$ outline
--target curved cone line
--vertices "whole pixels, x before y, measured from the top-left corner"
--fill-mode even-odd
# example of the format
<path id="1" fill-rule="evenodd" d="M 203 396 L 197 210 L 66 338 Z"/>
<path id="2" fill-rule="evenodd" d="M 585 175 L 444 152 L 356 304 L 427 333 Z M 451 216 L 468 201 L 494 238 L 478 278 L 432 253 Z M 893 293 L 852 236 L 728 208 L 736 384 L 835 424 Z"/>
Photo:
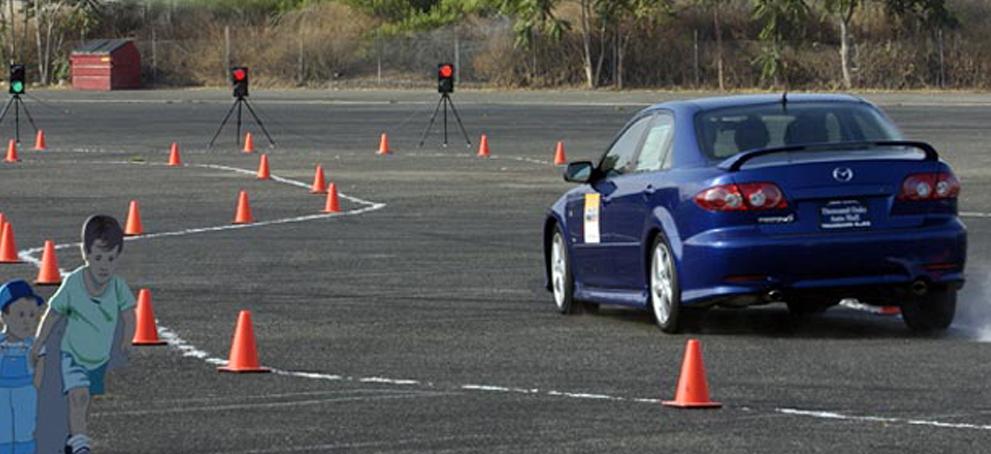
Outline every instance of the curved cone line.
<path id="1" fill-rule="evenodd" d="M 61 276 L 57 262 L 54 242 L 50 240 L 46 240 L 44 246 L 41 263 L 37 277 L 35 281 L 35 285 L 57 285 L 61 283 Z"/>
<path id="2" fill-rule="evenodd" d="M 266 368 L 260 366 L 252 324 L 250 311 L 242 310 L 239 314 L 237 322 L 227 365 L 217 369 L 222 372 L 235 372 L 239 373 L 248 372 L 270 372 L 270 369 Z"/>
<path id="3" fill-rule="evenodd" d="M 129 236 L 142 235 L 144 232 L 140 212 L 139 205 L 136 200 L 132 200 L 130 203 L 128 215 L 126 223 L 125 235 Z"/>
<path id="4" fill-rule="evenodd" d="M 3 227 L 2 242 L 0 242 L 0 263 L 20 263 L 17 250 L 13 228 L 11 222 L 6 222 Z"/>
<path id="5" fill-rule="evenodd" d="M 314 179 L 313 183 L 311 187 L 311 193 L 316 194 L 321 194 L 326 192 L 326 187 L 325 176 L 323 168 L 321 165 L 317 165 L 315 172 Z"/>
<path id="6" fill-rule="evenodd" d="M 388 137 L 386 133 L 381 133 L 380 144 L 378 152 L 379 155 L 386 155 L 391 153 L 389 145 Z"/>
<path id="7" fill-rule="evenodd" d="M 259 167 L 257 173 L 257 178 L 262 180 L 266 180 L 270 178 L 269 161 L 267 155 L 263 153 L 260 157 Z"/>
<path id="8" fill-rule="evenodd" d="M 177 143 L 173 142 L 171 145 L 170 154 L 168 164 L 170 166 L 181 166 L 181 159 Z"/>
<path id="9" fill-rule="evenodd" d="M 478 157 L 490 157 L 490 151 L 487 136 L 486 134 L 482 134 L 481 136 L 478 153 L 477 154 Z"/>
<path id="10" fill-rule="evenodd" d="M 44 132 L 43 130 L 39 129 L 36 136 L 36 140 L 34 150 L 38 151 L 42 151 L 46 150 L 46 142 Z"/>
<path id="11" fill-rule="evenodd" d="M 327 197 L 325 207 L 323 211 L 326 213 L 335 213 L 340 212 L 339 199 L 338 194 L 335 183 L 330 183 L 327 190 Z"/>
<path id="12" fill-rule="evenodd" d="M 159 339 L 153 310 L 151 302 L 151 292 L 147 289 L 140 289 L 137 305 L 135 312 L 136 318 L 136 324 L 135 333 L 132 341 L 132 345 L 141 345 L 145 346 L 156 345 L 164 345 L 167 343 Z"/>
<path id="13" fill-rule="evenodd" d="M 245 224 L 254 222 L 250 207 L 248 195 L 246 191 L 242 190 L 239 194 L 235 217 L 233 224 Z"/>
<path id="14" fill-rule="evenodd" d="M 253 138 L 252 134 L 250 132 L 246 132 L 244 145 L 243 150 L 244 153 L 251 153 L 254 151 Z"/>
<path id="15" fill-rule="evenodd" d="M 676 395 L 674 401 L 663 401 L 662 405 L 683 408 L 719 408 L 721 404 L 709 400 L 709 394 L 702 357 L 701 348 L 699 341 L 691 338 L 687 343 L 682 368 L 677 387 Z"/>

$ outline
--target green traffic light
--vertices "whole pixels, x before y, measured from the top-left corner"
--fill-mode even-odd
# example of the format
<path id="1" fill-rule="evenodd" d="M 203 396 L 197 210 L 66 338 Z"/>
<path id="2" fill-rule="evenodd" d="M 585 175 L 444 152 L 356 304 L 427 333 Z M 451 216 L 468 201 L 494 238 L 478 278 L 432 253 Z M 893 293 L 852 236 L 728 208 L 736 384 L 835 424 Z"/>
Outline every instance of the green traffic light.
<path id="1" fill-rule="evenodd" d="M 23 93 L 24 89 L 24 87 L 23 82 L 17 81 L 13 81 L 12 84 L 11 88 L 14 93 Z"/>

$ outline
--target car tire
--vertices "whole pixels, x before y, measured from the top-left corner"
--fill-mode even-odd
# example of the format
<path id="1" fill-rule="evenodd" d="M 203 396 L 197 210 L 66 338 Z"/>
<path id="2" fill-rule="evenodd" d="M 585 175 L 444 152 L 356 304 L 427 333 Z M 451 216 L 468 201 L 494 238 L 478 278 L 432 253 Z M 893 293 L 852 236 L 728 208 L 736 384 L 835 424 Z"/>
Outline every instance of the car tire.
<path id="1" fill-rule="evenodd" d="M 935 289 L 922 296 L 912 296 L 901 305 L 902 317 L 907 326 L 915 332 L 926 333 L 946 330 L 952 323 L 955 313 L 957 289 Z"/>
<path id="2" fill-rule="evenodd" d="M 652 243 L 648 268 L 648 296 L 650 308 L 658 327 L 665 333 L 676 333 L 680 331 L 683 317 L 681 307 L 681 296 L 677 270 L 674 261 L 674 257 L 668 244 L 662 235 L 657 235 Z"/>
<path id="3" fill-rule="evenodd" d="M 580 305 L 574 298 L 574 282 L 570 259 L 568 255 L 565 237 L 560 228 L 556 226 L 551 241 L 550 267 L 551 287 L 555 304 L 561 314 L 573 314 L 579 312 Z"/>

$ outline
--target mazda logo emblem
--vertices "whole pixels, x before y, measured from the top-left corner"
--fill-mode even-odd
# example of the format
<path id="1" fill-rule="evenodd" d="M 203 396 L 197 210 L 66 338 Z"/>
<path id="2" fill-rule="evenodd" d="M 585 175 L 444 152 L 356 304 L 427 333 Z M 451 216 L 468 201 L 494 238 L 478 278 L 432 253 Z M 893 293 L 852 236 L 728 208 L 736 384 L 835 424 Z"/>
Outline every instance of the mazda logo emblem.
<path id="1" fill-rule="evenodd" d="M 840 182 L 847 182 L 851 181 L 854 175 L 852 169 L 845 167 L 839 167 L 834 169 L 832 174 L 834 179 Z"/>

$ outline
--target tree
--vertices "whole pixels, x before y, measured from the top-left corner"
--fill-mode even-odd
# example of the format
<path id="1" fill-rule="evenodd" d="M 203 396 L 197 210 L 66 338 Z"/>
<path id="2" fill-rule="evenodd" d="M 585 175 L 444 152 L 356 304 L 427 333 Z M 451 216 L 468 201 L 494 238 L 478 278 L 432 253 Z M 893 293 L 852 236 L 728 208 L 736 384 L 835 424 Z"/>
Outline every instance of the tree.
<path id="1" fill-rule="evenodd" d="M 714 33 L 716 40 L 716 59 L 718 84 L 720 91 L 725 90 L 724 63 L 724 55 L 721 26 L 720 14 L 721 6 L 728 0 L 697 0 L 700 6 L 711 9 L 713 18 Z"/>
<path id="2" fill-rule="evenodd" d="M 762 44 L 761 52 L 754 61 L 760 66 L 762 81 L 773 80 L 773 85 L 780 85 L 782 77 L 787 84 L 787 73 L 782 54 L 786 37 L 793 36 L 808 15 L 808 5 L 802 0 L 753 0 L 754 7 L 752 14 L 753 18 L 763 24 L 758 37 Z"/>
<path id="3" fill-rule="evenodd" d="M 645 25 L 652 24 L 672 14 L 672 4 L 667 0 L 615 0 L 616 9 L 614 13 L 616 26 L 615 37 L 614 41 L 615 45 L 614 54 L 616 61 L 614 78 L 616 87 L 621 90 L 624 85 L 623 77 L 625 56 L 627 47 L 633 35 L 642 30 Z"/>
<path id="4" fill-rule="evenodd" d="M 906 20 L 915 20 L 919 25 L 936 30 L 949 26 L 955 26 L 956 20 L 945 7 L 945 0 L 882 0 L 886 11 L 891 16 Z M 863 5 L 866 0 L 824 0 L 825 10 L 836 18 L 840 33 L 840 46 L 839 50 L 844 88 L 849 89 L 853 87 L 850 53 L 852 42 L 850 29 L 854 15 Z"/>
<path id="5" fill-rule="evenodd" d="M 861 0 L 825 0 L 825 8 L 828 12 L 836 17 L 840 30 L 840 50 L 839 50 L 844 88 L 848 89 L 852 88 L 852 80 L 850 66 L 850 47 L 851 42 L 850 33 L 850 27 L 854 14 L 861 4 Z"/>
<path id="6" fill-rule="evenodd" d="M 25 22 L 29 19 L 34 19 L 35 28 L 35 43 L 37 50 L 37 60 L 38 82 L 43 85 L 50 84 L 53 73 L 53 65 L 61 52 L 67 32 L 79 29 L 84 31 L 87 26 L 96 22 L 98 17 L 104 13 L 104 3 L 100 0 L 28 0 L 24 5 L 22 12 Z M 27 27 L 25 27 L 25 41 L 20 45 L 27 46 Z M 14 58 L 15 53 L 11 49 L 10 58 Z"/>
<path id="7" fill-rule="evenodd" d="M 559 0 L 499 0 L 498 6 L 502 13 L 514 18 L 515 45 L 519 48 L 528 49 L 531 53 L 532 64 L 530 68 L 531 80 L 536 77 L 538 65 L 536 42 L 537 36 L 542 33 L 547 35 L 551 40 L 558 41 L 565 32 L 570 29 L 570 23 L 554 15 L 554 9 Z"/>

